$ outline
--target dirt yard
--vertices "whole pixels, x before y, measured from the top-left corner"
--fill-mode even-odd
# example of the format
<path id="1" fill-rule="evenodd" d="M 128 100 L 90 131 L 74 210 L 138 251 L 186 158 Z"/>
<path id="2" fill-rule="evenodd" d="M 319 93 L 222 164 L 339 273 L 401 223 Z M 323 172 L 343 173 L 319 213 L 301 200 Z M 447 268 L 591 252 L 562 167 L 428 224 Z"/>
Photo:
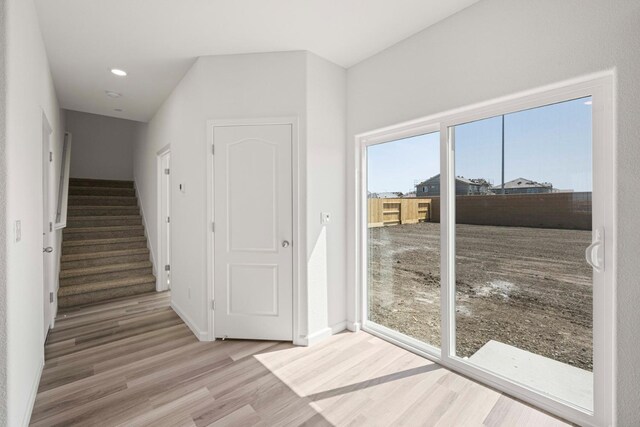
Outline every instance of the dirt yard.
<path id="1" fill-rule="evenodd" d="M 587 370 L 592 371 L 592 295 L 591 270 L 584 260 L 584 251 L 591 241 L 591 231 L 586 231 L 467 225 L 458 225 L 456 232 L 456 342 L 458 356 L 469 357 L 491 339 L 505 343 Z M 436 346 L 440 346 L 440 223 L 421 223 L 369 229 L 370 319 L 378 323 Z"/>

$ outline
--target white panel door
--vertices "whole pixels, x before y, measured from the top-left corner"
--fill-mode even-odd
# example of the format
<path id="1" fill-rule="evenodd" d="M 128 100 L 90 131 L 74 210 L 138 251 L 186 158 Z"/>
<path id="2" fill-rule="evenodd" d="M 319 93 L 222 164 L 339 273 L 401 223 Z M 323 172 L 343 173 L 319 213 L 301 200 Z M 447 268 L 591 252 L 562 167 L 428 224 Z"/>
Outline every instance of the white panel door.
<path id="1" fill-rule="evenodd" d="M 51 293 L 53 289 L 53 261 L 52 232 L 53 216 L 51 210 L 52 205 L 50 202 L 51 188 L 52 156 L 50 139 L 51 129 L 47 121 L 43 115 L 43 148 L 42 189 L 43 211 L 43 342 L 46 340 L 52 321 Z"/>
<path id="2" fill-rule="evenodd" d="M 214 216 L 215 222 L 214 245 L 214 291 L 215 299 L 214 328 L 216 337 L 292 341 L 292 304 L 292 173 L 292 125 L 243 125 L 214 127 Z"/>
<path id="3" fill-rule="evenodd" d="M 170 204 L 171 181 L 170 168 L 170 151 L 161 155 L 161 159 L 160 206 L 160 218 L 161 222 L 160 237 L 160 252 L 161 256 L 160 271 L 161 281 L 160 290 L 169 290 L 171 287 L 171 273 L 170 269 L 171 261 L 171 246 L 170 242 L 171 232 L 171 224 L 170 220 L 171 216 Z"/>

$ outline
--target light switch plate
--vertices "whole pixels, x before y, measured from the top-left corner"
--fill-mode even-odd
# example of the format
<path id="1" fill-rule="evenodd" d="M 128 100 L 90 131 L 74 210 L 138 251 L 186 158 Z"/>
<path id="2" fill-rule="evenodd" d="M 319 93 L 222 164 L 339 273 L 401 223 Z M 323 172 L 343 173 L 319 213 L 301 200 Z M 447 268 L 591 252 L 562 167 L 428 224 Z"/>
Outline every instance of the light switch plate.
<path id="1" fill-rule="evenodd" d="M 321 215 L 321 224 L 326 224 L 330 223 L 330 213 L 322 212 Z"/>

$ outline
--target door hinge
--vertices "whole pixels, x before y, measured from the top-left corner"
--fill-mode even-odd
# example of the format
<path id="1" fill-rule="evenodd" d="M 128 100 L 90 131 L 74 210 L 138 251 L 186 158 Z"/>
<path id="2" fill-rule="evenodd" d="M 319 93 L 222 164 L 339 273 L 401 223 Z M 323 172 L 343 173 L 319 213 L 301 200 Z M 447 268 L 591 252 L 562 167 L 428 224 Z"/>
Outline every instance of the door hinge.
<path id="1" fill-rule="evenodd" d="M 165 169 L 164 170 L 165 175 L 169 175 L 170 173 L 170 169 L 167 168 Z"/>
<path id="2" fill-rule="evenodd" d="M 170 265 L 165 265 L 164 269 L 166 270 L 164 271 L 170 271 Z"/>
<path id="3" fill-rule="evenodd" d="M 52 162 L 53 160 L 53 154 L 50 150 L 49 155 L 49 161 Z"/>
<path id="4" fill-rule="evenodd" d="M 215 232 L 215 222 L 212 222 L 212 232 Z"/>
<path id="5" fill-rule="evenodd" d="M 212 301 L 212 308 L 214 311 L 216 307 L 215 300 L 214 298 Z"/>
<path id="6" fill-rule="evenodd" d="M 51 291 L 49 295 L 50 297 L 50 303 L 53 303 L 54 301 L 54 293 L 52 292 Z"/>
<path id="7" fill-rule="evenodd" d="M 215 145 L 212 145 L 212 155 L 215 155 Z"/>
<path id="8" fill-rule="evenodd" d="M 170 223 L 170 217 L 167 217 L 167 223 Z"/>
<path id="9" fill-rule="evenodd" d="M 53 230 L 53 226 L 52 222 L 49 222 L 49 231 L 52 232 Z"/>

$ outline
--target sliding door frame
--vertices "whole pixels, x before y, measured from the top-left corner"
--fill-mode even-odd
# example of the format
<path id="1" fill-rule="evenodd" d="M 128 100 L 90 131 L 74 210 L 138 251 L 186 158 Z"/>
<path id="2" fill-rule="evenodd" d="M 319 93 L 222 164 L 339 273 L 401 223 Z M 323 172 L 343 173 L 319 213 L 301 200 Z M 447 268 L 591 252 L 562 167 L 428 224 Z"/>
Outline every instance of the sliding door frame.
<path id="1" fill-rule="evenodd" d="M 615 147 L 614 72 L 606 72 L 517 94 L 358 135 L 355 142 L 359 153 L 357 178 L 360 190 L 357 202 L 358 215 L 356 255 L 359 283 L 355 290 L 359 313 L 358 320 L 364 330 L 522 400 L 576 423 L 592 426 L 615 425 L 615 355 L 616 343 L 615 310 L 616 293 L 615 276 L 616 265 L 615 246 L 616 229 Z M 593 167 L 592 220 L 594 230 L 601 228 L 605 230 L 604 258 L 606 267 L 600 272 L 593 271 L 593 291 L 594 407 L 592 412 L 548 395 L 472 364 L 455 355 L 455 163 L 454 126 L 487 118 L 571 100 L 592 96 L 592 149 Z M 439 349 L 368 320 L 368 293 L 367 147 L 378 144 L 440 131 L 441 219 L 441 348 Z"/>

